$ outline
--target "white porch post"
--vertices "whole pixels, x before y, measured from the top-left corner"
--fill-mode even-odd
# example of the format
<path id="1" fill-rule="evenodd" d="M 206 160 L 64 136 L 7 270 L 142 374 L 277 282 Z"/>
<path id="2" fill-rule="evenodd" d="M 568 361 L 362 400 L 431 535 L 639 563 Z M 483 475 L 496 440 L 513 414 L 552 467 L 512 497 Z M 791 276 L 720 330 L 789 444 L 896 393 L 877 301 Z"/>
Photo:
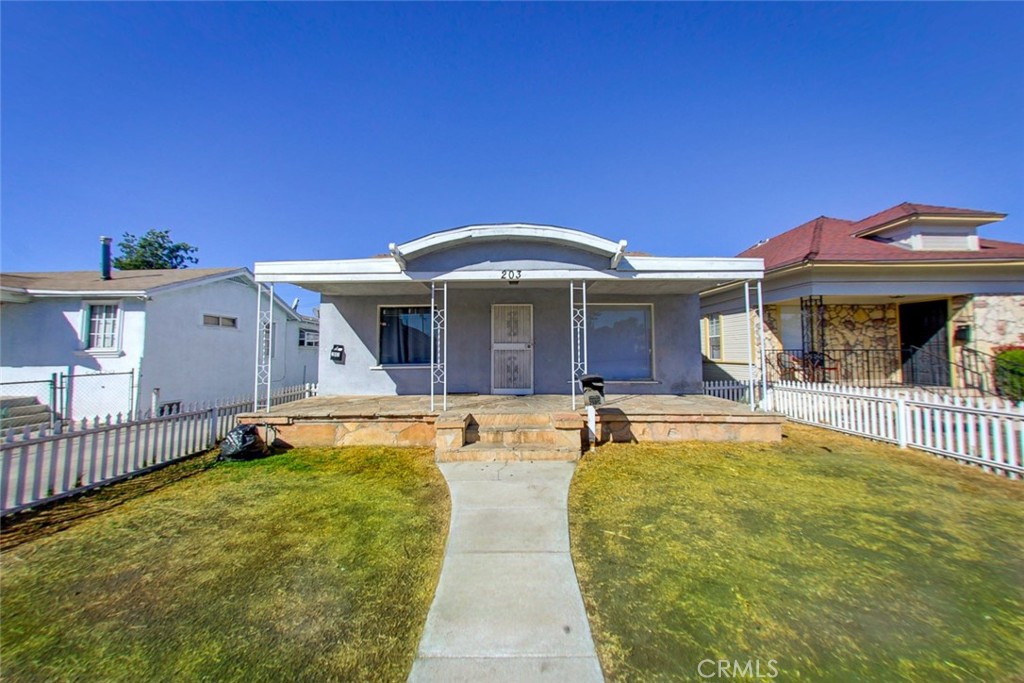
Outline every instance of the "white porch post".
<path id="1" fill-rule="evenodd" d="M 259 410 L 259 389 L 261 380 L 262 362 L 261 350 L 262 336 L 262 285 L 256 282 L 257 294 L 257 304 L 255 332 L 254 377 L 253 402 L 253 412 Z"/>
<path id="2" fill-rule="evenodd" d="M 447 347 L 446 318 L 448 302 L 448 282 L 443 281 L 441 291 L 441 302 L 438 301 L 438 289 L 436 281 L 431 281 L 431 331 L 430 374 L 431 411 L 435 411 L 436 399 L 436 386 L 440 385 L 442 396 L 442 410 L 447 410 Z"/>
<path id="3" fill-rule="evenodd" d="M 272 381 L 273 333 L 274 283 L 269 286 L 269 300 L 266 308 L 262 308 L 262 296 L 264 288 L 262 284 L 257 283 L 257 313 L 256 366 L 254 394 L 254 411 L 259 410 L 262 398 L 264 410 L 269 411 L 271 407 L 272 391 Z"/>
<path id="4" fill-rule="evenodd" d="M 766 361 L 765 330 L 765 322 L 763 300 L 763 290 L 762 286 L 763 280 L 757 280 L 757 293 L 759 326 L 758 326 L 760 345 L 760 363 L 761 385 L 761 402 L 762 408 L 767 409 L 767 384 Z"/>
<path id="5" fill-rule="evenodd" d="M 750 317 L 750 280 L 744 281 L 744 299 L 748 338 L 748 396 L 750 409 L 754 411 L 755 405 L 754 388 L 755 384 L 754 375 L 754 349 L 753 324 Z"/>
<path id="6" fill-rule="evenodd" d="M 576 384 L 580 376 L 587 374 L 587 340 L 586 319 L 587 313 L 586 290 L 586 281 L 582 281 L 578 284 L 570 279 L 570 325 L 571 359 L 571 375 L 570 379 L 572 400 L 572 408 L 576 410 Z"/>

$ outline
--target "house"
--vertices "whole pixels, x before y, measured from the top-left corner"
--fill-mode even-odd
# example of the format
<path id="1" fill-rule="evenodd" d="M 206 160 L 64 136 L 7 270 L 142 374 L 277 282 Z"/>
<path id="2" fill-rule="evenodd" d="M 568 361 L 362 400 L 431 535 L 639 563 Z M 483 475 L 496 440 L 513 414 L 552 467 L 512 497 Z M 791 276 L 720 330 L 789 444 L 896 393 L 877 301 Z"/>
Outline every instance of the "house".
<path id="1" fill-rule="evenodd" d="M 262 262 L 254 265 L 257 282 L 287 282 L 321 292 L 319 395 L 432 395 L 442 399 L 449 394 L 573 394 L 582 373 L 603 375 L 610 393 L 647 394 L 686 394 L 702 392 L 698 292 L 720 283 L 761 278 L 761 258 L 679 258 L 638 255 L 626 251 L 627 241 L 612 241 L 574 229 L 536 224 L 470 225 L 434 233 L 400 244 L 390 244 L 386 256 L 337 260 Z"/>
<path id="2" fill-rule="evenodd" d="M 256 311 L 253 304 L 258 285 L 247 268 L 209 268 L 203 269 L 111 271 L 85 271 L 0 274 L 0 394 L 8 397 L 34 394 L 66 420 L 149 408 L 154 401 L 164 411 L 186 403 L 250 395 L 254 386 L 256 347 Z M 274 300 L 273 387 L 317 381 L 317 320 L 297 313 L 279 300 Z"/>
<path id="3" fill-rule="evenodd" d="M 739 255 L 765 259 L 763 289 L 766 374 L 768 378 L 875 384 L 897 384 L 964 387 L 981 383 L 994 346 L 1024 342 L 1024 244 L 980 238 L 977 228 L 1003 220 L 1005 213 L 904 203 L 858 221 L 821 216 L 761 242 Z M 748 326 L 758 322 L 756 311 L 748 324 L 741 288 L 735 284 L 707 290 L 700 296 L 705 379 L 747 378 Z"/>

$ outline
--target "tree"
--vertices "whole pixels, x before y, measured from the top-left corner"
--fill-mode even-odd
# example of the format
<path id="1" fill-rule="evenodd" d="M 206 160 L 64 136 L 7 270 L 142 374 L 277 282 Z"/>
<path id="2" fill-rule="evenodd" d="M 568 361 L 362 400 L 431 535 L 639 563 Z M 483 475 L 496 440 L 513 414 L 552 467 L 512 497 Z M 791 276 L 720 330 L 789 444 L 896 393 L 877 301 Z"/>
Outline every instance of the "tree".
<path id="1" fill-rule="evenodd" d="M 191 255 L 197 252 L 198 248 L 184 242 L 173 242 L 168 231 L 151 229 L 140 238 L 130 233 L 125 233 L 118 245 L 121 254 L 113 259 L 113 266 L 120 270 L 165 269 L 185 269 L 190 264 L 198 264 L 198 259 Z"/>

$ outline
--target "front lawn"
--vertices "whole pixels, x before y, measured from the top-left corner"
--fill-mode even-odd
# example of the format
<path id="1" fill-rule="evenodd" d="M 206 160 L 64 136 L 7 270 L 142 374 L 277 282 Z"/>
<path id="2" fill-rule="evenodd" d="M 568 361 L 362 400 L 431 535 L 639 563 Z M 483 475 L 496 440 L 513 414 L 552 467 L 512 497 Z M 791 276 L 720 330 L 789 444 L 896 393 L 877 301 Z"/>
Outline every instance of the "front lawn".
<path id="1" fill-rule="evenodd" d="M 1024 670 L 1024 485 L 926 455 L 808 427 L 790 426 L 782 444 L 611 445 L 585 457 L 575 476 L 569 498 L 572 551 L 602 664 L 611 681 L 763 680 L 827 682 L 1022 681 Z M 725 678 L 718 669 L 718 660 L 726 660 Z"/>
<path id="2" fill-rule="evenodd" d="M 285 681 L 402 681 L 408 674 L 440 571 L 450 509 L 447 488 L 429 450 L 366 448 L 300 449 L 249 463 L 184 463 L 175 467 L 201 470 L 160 488 L 128 499 L 66 528 L 16 545 L 2 554 L 0 643 L 4 681 Z"/>

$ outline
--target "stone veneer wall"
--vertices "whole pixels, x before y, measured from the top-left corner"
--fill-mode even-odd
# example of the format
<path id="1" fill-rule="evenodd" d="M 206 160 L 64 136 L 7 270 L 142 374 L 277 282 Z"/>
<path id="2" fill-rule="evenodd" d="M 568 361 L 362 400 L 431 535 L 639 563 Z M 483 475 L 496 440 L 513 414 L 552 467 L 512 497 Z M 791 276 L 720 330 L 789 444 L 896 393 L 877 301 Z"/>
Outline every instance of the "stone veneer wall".
<path id="1" fill-rule="evenodd" d="M 843 305 L 825 305 L 825 347 L 830 350 L 899 349 L 899 336 L 897 318 L 897 308 L 895 304 L 843 304 Z"/>
<path id="2" fill-rule="evenodd" d="M 1024 295 L 975 295 L 973 299 L 973 348 L 986 353 L 992 353 L 992 347 L 1013 344 L 1024 344 Z"/>

